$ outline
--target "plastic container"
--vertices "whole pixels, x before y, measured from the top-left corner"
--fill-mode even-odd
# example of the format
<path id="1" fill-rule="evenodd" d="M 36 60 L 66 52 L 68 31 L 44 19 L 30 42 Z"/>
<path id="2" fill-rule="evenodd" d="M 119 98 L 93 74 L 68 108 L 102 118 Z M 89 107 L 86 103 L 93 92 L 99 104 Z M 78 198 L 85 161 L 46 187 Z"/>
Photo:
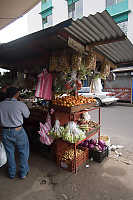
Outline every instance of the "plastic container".
<path id="1" fill-rule="evenodd" d="M 62 156 L 64 155 L 57 155 L 57 165 L 62 168 L 68 171 L 73 172 L 75 171 L 75 167 L 76 167 L 76 171 L 77 170 L 79 166 L 80 166 L 88 160 L 88 148 L 82 147 L 78 148 L 82 150 L 82 153 L 78 156 L 76 158 L 76 164 L 75 166 L 75 162 L 74 158 L 73 160 L 68 159 L 66 160 L 62 160 Z"/>
<path id="2" fill-rule="evenodd" d="M 111 142 L 110 144 L 110 137 L 109 136 L 101 135 L 100 138 L 100 140 L 103 140 L 107 146 L 110 146 Z"/>
<path id="3" fill-rule="evenodd" d="M 101 162 L 107 157 L 108 157 L 109 153 L 109 150 L 107 146 L 104 151 L 93 151 L 93 160 L 100 163 Z"/>

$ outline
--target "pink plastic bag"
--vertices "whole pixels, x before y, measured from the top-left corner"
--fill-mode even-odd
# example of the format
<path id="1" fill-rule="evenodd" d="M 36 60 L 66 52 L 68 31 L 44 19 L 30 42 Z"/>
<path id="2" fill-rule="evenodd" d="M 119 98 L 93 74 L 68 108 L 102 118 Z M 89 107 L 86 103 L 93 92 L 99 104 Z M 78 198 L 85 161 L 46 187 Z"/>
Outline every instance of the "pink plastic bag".
<path id="1" fill-rule="evenodd" d="M 40 135 L 40 142 L 47 145 L 51 145 L 53 142 L 53 138 L 52 137 L 48 135 L 48 133 L 51 129 L 52 128 L 51 123 L 51 118 L 49 114 L 48 113 L 47 118 L 45 124 L 42 124 L 40 121 L 40 131 L 38 132 Z"/>

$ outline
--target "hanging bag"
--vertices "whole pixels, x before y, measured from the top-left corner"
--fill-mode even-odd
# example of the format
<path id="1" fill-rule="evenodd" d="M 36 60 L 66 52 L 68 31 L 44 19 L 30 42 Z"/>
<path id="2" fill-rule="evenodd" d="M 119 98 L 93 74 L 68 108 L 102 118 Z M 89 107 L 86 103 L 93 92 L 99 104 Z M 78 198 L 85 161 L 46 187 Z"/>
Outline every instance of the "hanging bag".
<path id="1" fill-rule="evenodd" d="M 47 145 L 51 145 L 53 142 L 53 138 L 52 137 L 48 135 L 48 133 L 51 129 L 52 128 L 51 123 L 51 118 L 49 114 L 48 112 L 47 118 L 45 124 L 42 124 L 40 121 L 40 131 L 37 132 L 40 134 L 40 142 Z"/>
<path id="2" fill-rule="evenodd" d="M 7 157 L 6 152 L 4 146 L 2 142 L 0 142 L 0 167 L 1 167 L 7 163 Z"/>

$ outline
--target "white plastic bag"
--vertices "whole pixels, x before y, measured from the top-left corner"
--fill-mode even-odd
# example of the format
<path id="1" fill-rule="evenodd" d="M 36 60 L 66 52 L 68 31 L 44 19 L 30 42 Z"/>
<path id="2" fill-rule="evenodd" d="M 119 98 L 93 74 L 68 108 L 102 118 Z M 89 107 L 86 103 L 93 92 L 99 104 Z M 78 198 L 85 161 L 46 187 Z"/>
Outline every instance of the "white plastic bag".
<path id="1" fill-rule="evenodd" d="M 2 142 L 0 142 L 0 167 L 1 167 L 7 163 L 7 157 L 6 152 L 4 146 Z"/>
<path id="2" fill-rule="evenodd" d="M 58 137 L 62 136 L 59 134 L 61 134 L 60 129 L 60 121 L 58 120 L 56 120 L 54 125 L 53 130 L 56 136 Z"/>
<path id="3" fill-rule="evenodd" d="M 78 141 L 82 140 L 86 138 L 85 134 L 82 130 L 78 128 L 76 123 L 73 121 L 69 121 L 67 126 L 64 130 L 64 134 L 62 136 L 63 139 L 68 141 L 72 143 L 74 143 Z"/>
<path id="4" fill-rule="evenodd" d="M 89 122 L 91 120 L 91 116 L 90 116 L 89 112 L 85 112 L 84 114 L 83 112 L 83 118 L 84 120 Z"/>
<path id="5" fill-rule="evenodd" d="M 103 88 L 101 83 L 101 79 L 99 78 L 93 81 L 94 87 L 94 93 L 101 93 Z"/>

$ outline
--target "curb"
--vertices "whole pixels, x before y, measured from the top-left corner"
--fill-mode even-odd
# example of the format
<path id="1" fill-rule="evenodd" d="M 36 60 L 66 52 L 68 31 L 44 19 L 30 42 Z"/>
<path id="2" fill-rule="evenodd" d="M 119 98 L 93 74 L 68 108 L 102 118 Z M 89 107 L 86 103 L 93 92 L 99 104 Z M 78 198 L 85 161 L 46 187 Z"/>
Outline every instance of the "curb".
<path id="1" fill-rule="evenodd" d="M 133 104 L 127 103 L 118 103 L 115 105 L 120 106 L 133 107 Z"/>

